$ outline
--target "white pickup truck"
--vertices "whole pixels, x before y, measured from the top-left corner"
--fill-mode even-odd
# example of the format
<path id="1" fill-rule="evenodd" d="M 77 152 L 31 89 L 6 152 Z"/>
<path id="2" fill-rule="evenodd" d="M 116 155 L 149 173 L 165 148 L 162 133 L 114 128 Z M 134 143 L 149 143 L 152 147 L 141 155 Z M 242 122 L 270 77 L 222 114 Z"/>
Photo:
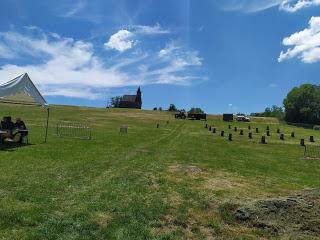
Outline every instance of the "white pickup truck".
<path id="1" fill-rule="evenodd" d="M 248 117 L 244 116 L 237 116 L 236 119 L 238 122 L 249 122 L 252 120 Z"/>

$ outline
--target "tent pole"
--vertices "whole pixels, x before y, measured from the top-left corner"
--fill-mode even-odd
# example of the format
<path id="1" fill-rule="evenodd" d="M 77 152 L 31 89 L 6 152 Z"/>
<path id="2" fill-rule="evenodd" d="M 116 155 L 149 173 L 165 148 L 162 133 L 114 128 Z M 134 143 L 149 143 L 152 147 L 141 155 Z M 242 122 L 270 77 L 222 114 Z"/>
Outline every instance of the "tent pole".
<path id="1" fill-rule="evenodd" d="M 47 143 L 48 128 L 49 121 L 50 109 L 48 106 L 47 111 L 47 117 L 46 126 L 45 139 L 45 143 Z"/>

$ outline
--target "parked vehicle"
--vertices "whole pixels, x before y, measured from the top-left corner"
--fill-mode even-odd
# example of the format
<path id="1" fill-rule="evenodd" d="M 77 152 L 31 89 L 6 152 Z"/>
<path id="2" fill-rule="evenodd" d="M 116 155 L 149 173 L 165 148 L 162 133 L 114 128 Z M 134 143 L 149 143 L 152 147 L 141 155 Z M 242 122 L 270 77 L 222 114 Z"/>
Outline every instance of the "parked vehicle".
<path id="1" fill-rule="evenodd" d="M 206 120 L 207 116 L 207 114 L 199 113 L 189 113 L 188 116 L 189 119 L 192 120 Z"/>
<path id="2" fill-rule="evenodd" d="M 248 117 L 244 116 L 237 116 L 236 120 L 239 122 L 249 122 L 252 120 Z"/>
<path id="3" fill-rule="evenodd" d="M 187 116 L 185 112 L 183 111 L 181 111 L 177 113 L 176 112 L 175 117 L 177 119 L 186 119 Z"/>

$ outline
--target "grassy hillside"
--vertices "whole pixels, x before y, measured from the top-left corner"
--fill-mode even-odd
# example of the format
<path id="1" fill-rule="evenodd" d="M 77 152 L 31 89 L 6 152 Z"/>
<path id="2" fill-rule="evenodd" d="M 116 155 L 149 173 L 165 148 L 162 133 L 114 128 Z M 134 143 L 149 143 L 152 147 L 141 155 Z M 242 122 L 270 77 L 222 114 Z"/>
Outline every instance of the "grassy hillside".
<path id="1" fill-rule="evenodd" d="M 299 146 L 299 139 L 314 135 L 316 141 L 320 141 L 320 133 L 311 130 L 280 124 L 274 119 L 256 119 L 250 124 L 252 128 L 259 127 L 262 133 L 269 124 L 272 136 L 267 138 L 268 144 L 264 145 L 259 144 L 260 136 L 264 133 L 254 134 L 253 140 L 248 140 L 248 123 L 233 123 L 233 125 L 245 130 L 244 136 L 227 128 L 227 124 L 222 122 L 219 116 L 211 116 L 206 123 L 216 127 L 218 131 L 225 130 L 227 136 L 230 130 L 234 135 L 234 140 L 230 142 L 204 128 L 205 122 L 201 121 L 175 120 L 171 114 L 163 112 L 132 110 L 84 108 L 78 107 L 52 106 L 48 143 L 44 145 L 43 140 L 46 113 L 42 108 L 18 106 L 0 105 L 0 116 L 22 117 L 31 130 L 30 137 L 31 145 L 0 150 L 0 239 L 229 239 L 288 238 L 298 236 L 289 232 L 273 233 L 238 223 L 231 213 L 234 207 L 254 200 L 300 193 L 301 189 L 320 188 L 320 160 L 303 159 L 304 148 Z M 55 125 L 62 120 L 88 123 L 92 128 L 93 139 L 89 141 L 55 137 Z M 128 134 L 119 134 L 120 125 L 126 125 L 130 128 Z M 281 141 L 275 131 L 278 127 L 285 135 L 285 141 Z M 317 239 L 315 233 L 302 234 L 303 238 Z M 296 133 L 296 139 L 289 138 L 292 131 Z M 156 123 L 160 123 L 160 128 L 156 128 Z"/>

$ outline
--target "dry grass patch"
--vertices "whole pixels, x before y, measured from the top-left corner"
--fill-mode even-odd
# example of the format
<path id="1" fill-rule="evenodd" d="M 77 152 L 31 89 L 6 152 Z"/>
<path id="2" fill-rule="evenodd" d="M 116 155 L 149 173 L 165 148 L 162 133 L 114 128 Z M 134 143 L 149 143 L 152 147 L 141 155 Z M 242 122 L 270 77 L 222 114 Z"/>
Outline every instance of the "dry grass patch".
<path id="1" fill-rule="evenodd" d="M 220 195 L 228 197 L 238 198 L 240 197 L 245 198 L 252 197 L 263 196 L 267 194 L 261 191 L 261 187 L 257 181 L 243 177 L 237 175 L 232 173 L 221 171 L 210 171 L 200 167 L 193 165 L 170 165 L 169 168 L 169 172 L 172 173 L 171 178 L 177 182 L 182 181 L 185 177 L 190 178 L 194 180 L 201 180 L 196 182 L 196 190 L 203 192 L 206 196 L 213 195 Z"/>
<path id="2" fill-rule="evenodd" d="M 150 223 L 153 231 L 153 235 L 158 236 L 156 235 L 171 234 L 178 235 L 182 235 L 185 237 L 182 239 L 204 239 L 208 240 L 215 239 L 215 234 L 213 229 L 209 226 L 205 226 L 200 223 L 195 221 L 192 219 L 188 219 L 183 221 L 178 219 L 171 215 L 165 215 L 160 218 Z"/>
<path id="3" fill-rule="evenodd" d="M 96 222 L 100 227 L 105 228 L 106 228 L 109 222 L 111 221 L 112 217 L 110 214 L 106 213 L 98 213 L 96 217 Z"/>
<path id="4" fill-rule="evenodd" d="M 249 187 L 250 189 L 250 183 L 246 180 L 242 178 L 238 177 L 235 176 L 229 173 L 223 172 L 217 172 L 210 176 L 209 175 L 205 176 L 205 178 L 204 189 L 211 190 L 222 191 L 220 190 L 231 191 L 244 189 L 242 190 L 248 190 Z"/>
<path id="5" fill-rule="evenodd" d="M 182 197 L 178 192 L 174 191 L 169 194 L 171 195 L 169 195 L 167 200 L 170 205 L 171 206 L 175 208 L 179 207 L 183 202 L 183 198 Z"/>
<path id="6" fill-rule="evenodd" d="M 179 165 L 173 165 L 169 166 L 169 172 L 176 174 L 180 174 L 189 176 L 190 177 L 200 177 L 205 171 L 205 170 L 193 165 L 183 165 L 177 164 Z"/>

